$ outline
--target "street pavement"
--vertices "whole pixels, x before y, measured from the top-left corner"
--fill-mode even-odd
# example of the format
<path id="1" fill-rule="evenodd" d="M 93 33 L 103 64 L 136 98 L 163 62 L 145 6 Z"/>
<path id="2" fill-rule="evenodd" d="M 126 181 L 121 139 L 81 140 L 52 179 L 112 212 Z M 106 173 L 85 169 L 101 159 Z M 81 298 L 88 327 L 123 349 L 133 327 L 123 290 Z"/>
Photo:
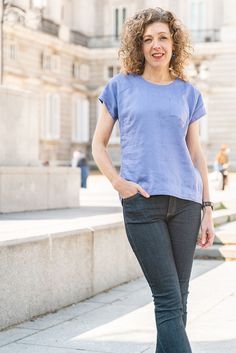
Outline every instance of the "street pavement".
<path id="1" fill-rule="evenodd" d="M 155 326 L 154 309 L 151 293 L 144 276 L 134 281 L 119 286 L 72 306 L 62 309 L 57 312 L 26 322 L 4 331 L 0 332 L 0 353 L 118 353 L 155 353 L 156 330 Z M 235 278 L 236 262 L 227 262 L 212 260 L 194 260 L 189 290 L 187 331 L 192 347 L 193 353 L 236 353 L 236 283 Z"/>
<path id="2" fill-rule="evenodd" d="M 116 353 L 155 353 L 156 329 L 155 325 L 154 310 L 151 292 L 144 277 L 140 278 L 134 281 L 118 286 L 84 301 L 44 316 L 29 321 L 0 332 L 0 353 Z M 189 291 L 187 332 L 192 346 L 193 353 L 236 353 L 236 262 L 227 262 L 216 260 L 200 260 L 194 259 Z M 92 217 L 101 217 L 101 222 L 110 215 L 121 213 L 122 208 L 116 193 L 104 177 L 99 175 L 91 175 L 88 180 L 88 189 L 81 190 L 81 209 L 76 209 L 44 211 L 6 215 L 1 215 L 1 235 L 7 239 L 32 232 L 42 231 L 49 228 L 55 230 L 60 221 L 59 227 L 67 226 L 74 227 L 85 224 Z M 229 189 L 223 192 L 219 191 L 212 193 L 212 198 L 216 201 L 222 201 L 230 207 L 235 207 L 236 189 L 236 175 L 232 175 Z"/>

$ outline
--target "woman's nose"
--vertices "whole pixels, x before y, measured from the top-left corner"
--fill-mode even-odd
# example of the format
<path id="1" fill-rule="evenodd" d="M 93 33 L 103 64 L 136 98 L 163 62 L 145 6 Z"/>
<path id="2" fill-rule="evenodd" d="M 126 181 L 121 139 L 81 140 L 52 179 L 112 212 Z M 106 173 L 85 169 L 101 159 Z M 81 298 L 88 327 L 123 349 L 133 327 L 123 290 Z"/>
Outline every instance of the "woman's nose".
<path id="1" fill-rule="evenodd" d="M 161 47 L 159 42 L 154 42 L 153 44 L 153 48 L 158 49 Z"/>

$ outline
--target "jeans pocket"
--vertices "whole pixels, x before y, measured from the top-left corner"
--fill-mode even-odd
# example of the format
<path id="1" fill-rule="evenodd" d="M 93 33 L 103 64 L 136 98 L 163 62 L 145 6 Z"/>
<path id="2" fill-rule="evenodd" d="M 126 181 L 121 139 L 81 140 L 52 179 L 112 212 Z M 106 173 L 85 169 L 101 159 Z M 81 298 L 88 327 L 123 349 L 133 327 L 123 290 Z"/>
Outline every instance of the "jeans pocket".
<path id="1" fill-rule="evenodd" d="M 141 194 L 138 192 L 137 193 L 131 196 L 126 198 L 122 198 L 123 201 L 126 202 L 134 199 Z"/>

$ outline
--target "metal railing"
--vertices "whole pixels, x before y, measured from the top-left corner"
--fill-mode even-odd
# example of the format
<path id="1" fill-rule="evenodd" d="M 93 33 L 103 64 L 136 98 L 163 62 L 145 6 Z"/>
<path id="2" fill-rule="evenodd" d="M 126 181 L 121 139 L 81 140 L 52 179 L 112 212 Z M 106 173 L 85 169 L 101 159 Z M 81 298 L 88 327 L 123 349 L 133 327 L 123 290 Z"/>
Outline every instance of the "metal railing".
<path id="1" fill-rule="evenodd" d="M 76 31 L 71 31 L 71 43 L 88 47 L 89 48 L 105 48 L 118 47 L 119 43 L 120 37 L 113 35 L 105 35 L 107 36 L 101 35 L 90 37 L 85 35 L 80 32 Z"/>
<path id="2" fill-rule="evenodd" d="M 59 25 L 53 21 L 48 19 L 42 18 L 41 24 L 41 28 L 42 32 L 55 36 L 58 36 L 59 30 Z"/>
<path id="3" fill-rule="evenodd" d="M 72 30 L 70 32 L 70 42 L 74 44 L 83 46 L 88 47 L 88 45 L 89 37 L 82 33 L 78 31 Z"/>
<path id="4" fill-rule="evenodd" d="M 99 36 L 95 36 L 90 38 L 88 43 L 90 48 L 115 48 L 119 46 L 120 44 L 120 36 L 112 35 L 103 35 Z"/>
<path id="5" fill-rule="evenodd" d="M 84 46 L 90 48 L 117 48 L 120 44 L 120 36 L 112 35 L 106 35 L 88 36 L 78 31 L 72 30 L 70 32 L 70 42 L 74 44 Z M 194 43 L 199 42 L 216 42 L 220 41 L 220 29 L 207 29 L 191 30 L 190 28 L 190 37 Z M 54 36 L 58 36 L 59 30 L 59 25 L 51 20 L 43 18 L 42 21 L 41 30 L 46 33 L 50 34 Z"/>

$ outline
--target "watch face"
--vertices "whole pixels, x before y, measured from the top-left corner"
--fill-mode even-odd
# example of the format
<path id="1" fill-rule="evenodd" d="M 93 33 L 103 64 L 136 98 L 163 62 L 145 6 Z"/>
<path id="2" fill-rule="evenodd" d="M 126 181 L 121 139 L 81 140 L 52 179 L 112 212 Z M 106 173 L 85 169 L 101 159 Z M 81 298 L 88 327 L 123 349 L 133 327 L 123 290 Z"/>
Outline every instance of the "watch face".
<path id="1" fill-rule="evenodd" d="M 203 208 L 207 207 L 211 207 L 213 211 L 214 206 L 213 202 L 207 201 L 203 201 L 202 206 Z"/>

